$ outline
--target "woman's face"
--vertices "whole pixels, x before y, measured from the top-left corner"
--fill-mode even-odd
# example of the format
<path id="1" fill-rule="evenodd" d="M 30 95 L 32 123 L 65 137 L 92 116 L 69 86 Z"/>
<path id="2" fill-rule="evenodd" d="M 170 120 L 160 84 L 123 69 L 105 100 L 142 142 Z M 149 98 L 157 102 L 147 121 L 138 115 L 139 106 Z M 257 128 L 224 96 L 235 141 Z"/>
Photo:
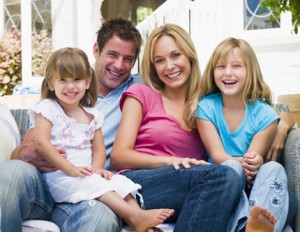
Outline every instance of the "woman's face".
<path id="1" fill-rule="evenodd" d="M 166 35 L 159 38 L 154 46 L 154 51 L 153 55 L 154 55 L 153 63 L 159 78 L 164 84 L 166 88 L 170 88 L 175 89 L 185 87 L 187 81 L 190 75 L 191 71 L 191 66 L 189 60 L 176 45 L 175 40 L 171 37 Z"/>

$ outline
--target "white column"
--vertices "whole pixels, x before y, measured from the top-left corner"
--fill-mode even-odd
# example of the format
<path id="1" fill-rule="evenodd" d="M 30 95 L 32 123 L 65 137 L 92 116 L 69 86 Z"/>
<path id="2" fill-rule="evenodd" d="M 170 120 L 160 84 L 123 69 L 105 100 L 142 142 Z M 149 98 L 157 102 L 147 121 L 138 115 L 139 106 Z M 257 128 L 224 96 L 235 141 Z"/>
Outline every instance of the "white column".
<path id="1" fill-rule="evenodd" d="M 286 12 L 281 14 L 280 19 L 281 20 L 280 25 L 281 29 L 286 30 L 286 32 L 291 33 L 292 30 L 294 30 L 294 28 L 292 24 L 292 16 L 291 12 Z"/>
<path id="2" fill-rule="evenodd" d="M 4 0 L 0 0 L 0 16 L 1 14 L 0 19 L 0 38 L 3 34 L 4 32 L 4 28 L 5 20 L 4 22 L 5 17 L 4 10 Z"/>
<path id="3" fill-rule="evenodd" d="M 31 24 L 32 19 L 31 8 L 31 0 L 22 0 L 21 3 L 21 23 L 22 21 L 21 30 L 21 35 L 22 57 L 22 84 L 26 86 L 32 85 L 33 78 L 32 77 L 32 66 L 31 59 L 32 61 L 31 50 L 31 35 L 32 31 Z"/>
<path id="4" fill-rule="evenodd" d="M 74 6 L 75 13 L 75 17 L 74 22 L 76 22 L 76 30 L 73 31 L 74 35 L 76 35 L 76 41 L 75 46 L 80 48 L 85 51 L 88 56 L 91 63 L 95 62 L 94 61 L 93 50 L 93 45 L 96 40 L 96 33 L 100 26 L 102 17 L 100 11 L 103 0 L 77 0 Z"/>
<path id="5" fill-rule="evenodd" d="M 51 0 L 52 22 L 52 38 L 53 46 L 54 50 L 67 46 L 71 47 L 75 47 L 77 45 L 76 38 L 77 34 L 75 32 L 77 31 L 76 18 L 76 10 L 75 5 L 78 0 Z"/>
<path id="6" fill-rule="evenodd" d="M 87 53 L 88 57 L 92 57 L 92 47 L 93 43 L 92 38 L 92 7 L 92 0 L 87 1 L 79 0 L 80 1 L 77 1 L 75 12 L 76 10 L 76 20 L 75 18 L 76 26 L 76 31 L 74 31 L 74 35 L 75 33 L 77 38 L 76 45 L 76 46 L 83 50 Z"/>

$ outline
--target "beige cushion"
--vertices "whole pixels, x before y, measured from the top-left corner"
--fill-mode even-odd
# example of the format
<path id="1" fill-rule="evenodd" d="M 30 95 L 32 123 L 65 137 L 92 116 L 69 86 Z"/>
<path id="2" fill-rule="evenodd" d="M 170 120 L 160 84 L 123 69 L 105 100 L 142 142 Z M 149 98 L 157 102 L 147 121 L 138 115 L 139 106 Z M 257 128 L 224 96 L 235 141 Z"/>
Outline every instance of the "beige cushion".
<path id="1" fill-rule="evenodd" d="M 20 144 L 20 136 L 18 128 L 13 116 L 8 108 L 5 103 L 1 102 L 0 103 L 0 163 L 1 163 L 9 159 L 10 159 L 11 152 L 12 152 L 14 148 Z"/>
<path id="2" fill-rule="evenodd" d="M 278 96 L 277 101 L 280 104 L 285 104 L 288 106 L 290 113 L 293 117 L 299 126 L 300 124 L 300 94 L 288 94 L 286 95 L 282 95 Z"/>

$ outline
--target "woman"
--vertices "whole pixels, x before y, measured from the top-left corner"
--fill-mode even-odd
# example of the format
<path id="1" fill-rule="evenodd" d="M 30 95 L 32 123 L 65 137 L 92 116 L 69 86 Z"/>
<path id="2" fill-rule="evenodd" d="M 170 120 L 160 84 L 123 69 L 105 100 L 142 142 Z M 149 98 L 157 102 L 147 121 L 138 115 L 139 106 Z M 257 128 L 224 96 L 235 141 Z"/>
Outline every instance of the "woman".
<path id="1" fill-rule="evenodd" d="M 123 170 L 122 174 L 142 186 L 141 192 L 143 196 L 145 209 L 162 208 L 174 209 L 176 213 L 165 222 L 177 222 L 174 231 L 223 231 L 227 224 L 241 194 L 241 183 L 236 173 L 231 169 L 222 165 L 207 165 L 204 147 L 197 131 L 194 116 L 197 108 L 199 83 L 201 77 L 196 50 L 189 35 L 181 27 L 171 24 L 167 24 L 154 30 L 149 37 L 145 46 L 144 55 L 142 63 L 142 74 L 145 84 L 132 85 L 123 95 L 120 103 L 123 114 L 121 123 L 114 144 L 111 156 L 111 166 L 117 170 Z"/>

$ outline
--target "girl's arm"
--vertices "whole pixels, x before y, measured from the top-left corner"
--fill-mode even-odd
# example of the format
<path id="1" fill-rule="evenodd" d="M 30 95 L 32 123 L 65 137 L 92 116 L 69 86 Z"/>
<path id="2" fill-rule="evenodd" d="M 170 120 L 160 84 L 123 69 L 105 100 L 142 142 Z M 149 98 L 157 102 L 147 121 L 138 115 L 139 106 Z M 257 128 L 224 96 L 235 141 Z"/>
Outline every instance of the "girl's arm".
<path id="1" fill-rule="evenodd" d="M 263 158 L 264 158 L 269 150 L 273 140 L 274 140 L 275 135 L 277 128 L 277 127 L 275 120 L 272 124 L 262 131 L 257 133 L 253 138 L 251 142 L 247 152 L 244 156 L 244 161 L 242 165 L 245 171 L 247 179 L 247 181 L 251 183 L 254 179 L 260 167 L 264 162 Z"/>
<path id="2" fill-rule="evenodd" d="M 103 169 L 106 159 L 106 153 L 103 135 L 101 130 L 100 128 L 95 131 L 94 136 L 92 142 L 92 167 L 94 172 L 102 176 L 107 179 L 109 179 L 111 178 L 113 174 L 110 171 Z"/>
<path id="3" fill-rule="evenodd" d="M 103 168 L 106 160 L 106 153 L 103 135 L 101 130 L 100 128 L 95 131 L 93 140 L 92 141 L 92 167 L 97 170 Z"/>
<path id="4" fill-rule="evenodd" d="M 71 176 L 81 176 L 90 175 L 90 171 L 88 169 L 82 170 L 78 170 L 83 168 L 77 167 L 76 167 L 71 163 L 61 156 L 58 150 L 52 145 L 51 140 L 51 129 L 52 125 L 51 125 L 50 121 L 45 118 L 40 114 L 37 114 L 35 123 L 34 140 L 36 148 L 36 149 L 40 155 L 44 157 L 50 164 L 54 165 L 57 169 L 61 170 Z"/>
<path id="5" fill-rule="evenodd" d="M 198 131 L 201 137 L 201 139 L 213 162 L 219 164 L 229 159 L 233 159 L 239 161 L 241 164 L 243 159 L 242 157 L 233 157 L 230 155 L 226 154 L 222 143 L 218 133 L 213 123 L 209 121 L 203 119 L 197 118 L 196 120 Z"/>
<path id="6" fill-rule="evenodd" d="M 133 169 L 150 169 L 173 165 L 175 169 L 179 169 L 179 165 L 183 165 L 185 168 L 189 168 L 189 162 L 198 165 L 203 161 L 198 161 L 194 159 L 188 159 L 172 157 L 162 156 L 154 156 L 137 152 L 133 149 L 136 141 L 138 131 L 141 124 L 142 118 L 142 106 L 140 102 L 136 99 L 132 97 L 127 97 L 124 103 L 122 113 L 122 119 L 116 136 L 111 154 L 111 164 L 112 168 L 116 170 L 120 170 L 128 168 Z"/>
<path id="7" fill-rule="evenodd" d="M 258 154 L 263 157 L 265 157 L 268 152 L 276 134 L 277 127 L 277 123 L 275 120 L 274 122 L 270 124 L 267 128 L 262 131 L 261 131 L 254 135 L 247 152 L 248 153 L 254 152 Z"/>
<path id="8" fill-rule="evenodd" d="M 283 150 L 288 133 L 290 129 L 294 126 L 295 122 L 293 118 L 289 113 L 283 112 L 279 112 L 280 117 L 281 119 L 277 127 L 276 135 L 266 156 L 266 160 L 272 160 L 276 161 L 279 157 Z"/>

